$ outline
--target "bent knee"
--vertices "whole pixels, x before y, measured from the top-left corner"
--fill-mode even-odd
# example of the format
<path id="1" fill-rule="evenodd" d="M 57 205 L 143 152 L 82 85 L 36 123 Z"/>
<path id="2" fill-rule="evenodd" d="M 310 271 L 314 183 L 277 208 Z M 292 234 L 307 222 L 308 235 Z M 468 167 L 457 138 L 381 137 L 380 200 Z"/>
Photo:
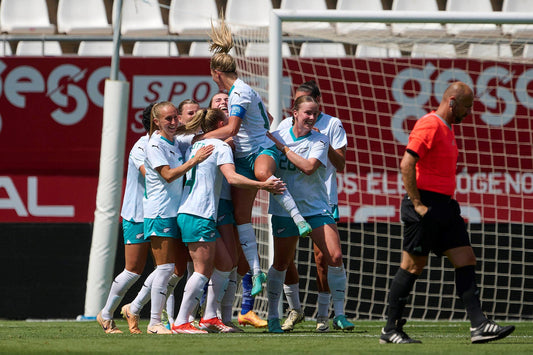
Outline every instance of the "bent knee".
<path id="1" fill-rule="evenodd" d="M 333 266 L 337 267 L 342 266 L 343 262 L 343 257 L 341 252 L 340 251 L 337 253 L 333 253 L 335 254 L 331 255 L 331 266 Z"/>

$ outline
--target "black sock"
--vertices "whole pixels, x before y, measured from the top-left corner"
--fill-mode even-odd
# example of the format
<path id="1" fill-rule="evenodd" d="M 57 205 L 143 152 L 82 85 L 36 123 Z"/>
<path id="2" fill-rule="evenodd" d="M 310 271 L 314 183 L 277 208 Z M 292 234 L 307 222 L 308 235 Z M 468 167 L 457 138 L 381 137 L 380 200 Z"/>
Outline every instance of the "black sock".
<path id="1" fill-rule="evenodd" d="M 418 275 L 410 273 L 403 269 L 399 268 L 392 282 L 389 293 L 389 302 L 387 314 L 388 318 L 384 330 L 389 331 L 395 329 L 397 321 L 401 319 L 406 304 L 410 293 L 418 276 Z"/>
<path id="2" fill-rule="evenodd" d="M 482 311 L 479 295 L 480 292 L 476 285 L 475 272 L 475 265 L 470 265 L 455 269 L 455 282 L 458 296 L 461 298 L 465 306 L 472 327 L 477 327 L 487 319 Z"/>

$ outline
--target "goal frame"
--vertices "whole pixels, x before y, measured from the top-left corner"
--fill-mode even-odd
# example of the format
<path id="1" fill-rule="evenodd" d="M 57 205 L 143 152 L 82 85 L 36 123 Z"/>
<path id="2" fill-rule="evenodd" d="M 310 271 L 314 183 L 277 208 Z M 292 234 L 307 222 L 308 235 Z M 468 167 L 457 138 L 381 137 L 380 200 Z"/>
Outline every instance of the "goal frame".
<path id="1" fill-rule="evenodd" d="M 406 11 L 353 11 L 331 10 L 321 11 L 301 10 L 297 11 L 291 10 L 272 10 L 270 17 L 270 25 L 268 31 L 269 50 L 268 57 L 268 108 L 274 119 L 271 129 L 275 129 L 283 117 L 283 67 L 282 42 L 294 40 L 283 36 L 282 22 L 344 22 L 373 23 L 428 23 L 479 24 L 522 24 L 533 25 L 533 18 L 530 14 L 518 13 L 504 13 L 500 12 L 488 13 L 468 13 L 440 11 L 435 13 Z M 533 43 L 533 38 L 511 38 L 503 36 L 490 39 L 493 44 L 518 44 Z M 444 38 L 431 38 L 417 37 L 416 42 L 446 42 L 459 43 L 464 42 L 465 38 L 457 38 L 447 34 Z M 470 37 L 467 39 L 473 43 L 483 43 L 483 39 Z M 314 41 L 321 35 L 309 34 L 309 40 Z M 393 35 L 389 38 L 407 42 L 407 37 L 403 39 Z M 305 36 L 296 38 L 298 42 L 308 40 Z M 272 258 L 272 247 L 270 247 L 268 258 Z M 330 42 L 332 38 L 319 41 Z M 344 42 L 339 37 L 339 42 Z M 385 42 L 379 41 L 380 45 Z"/>
<path id="2" fill-rule="evenodd" d="M 307 21 L 322 22 L 351 22 L 400 23 L 447 23 L 470 24 L 533 24 L 533 17 L 526 13 L 506 13 L 502 12 L 484 13 L 468 13 L 443 11 L 433 12 L 399 11 L 386 10 L 380 11 L 364 11 L 330 10 L 323 11 L 309 10 L 276 10 L 271 11 L 269 31 L 269 47 L 268 70 L 269 76 L 268 87 L 269 111 L 274 117 L 272 128 L 276 128 L 282 115 L 282 98 L 281 93 L 283 64 L 282 63 L 282 22 L 303 22 Z"/>

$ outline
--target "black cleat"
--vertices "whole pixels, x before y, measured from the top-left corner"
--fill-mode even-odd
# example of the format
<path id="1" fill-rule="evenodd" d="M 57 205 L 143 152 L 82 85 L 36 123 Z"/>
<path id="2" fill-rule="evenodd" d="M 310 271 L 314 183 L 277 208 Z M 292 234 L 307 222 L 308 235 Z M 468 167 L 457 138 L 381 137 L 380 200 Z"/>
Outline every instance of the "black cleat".
<path id="1" fill-rule="evenodd" d="M 406 320 L 402 319 L 397 321 L 396 328 L 388 332 L 386 332 L 382 329 L 380 338 L 379 342 L 382 344 L 391 343 L 400 344 L 417 343 L 421 343 L 421 341 L 410 338 L 403 330 L 403 326 L 406 322 Z"/>
<path id="2" fill-rule="evenodd" d="M 503 327 L 500 326 L 493 321 L 489 320 L 485 320 L 481 325 L 476 328 L 470 328 L 471 334 L 471 343 L 484 343 L 501 339 L 511 334 L 515 330 L 515 326 L 511 325 Z"/>

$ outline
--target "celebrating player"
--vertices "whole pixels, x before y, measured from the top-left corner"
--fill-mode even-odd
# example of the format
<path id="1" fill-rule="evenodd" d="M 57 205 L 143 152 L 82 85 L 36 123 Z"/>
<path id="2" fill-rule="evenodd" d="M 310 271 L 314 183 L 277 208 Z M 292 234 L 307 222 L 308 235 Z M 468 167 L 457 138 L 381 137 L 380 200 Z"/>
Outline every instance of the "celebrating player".
<path id="1" fill-rule="evenodd" d="M 166 299 L 168 281 L 174 272 L 176 265 L 180 270 L 178 274 L 182 276 L 185 271 L 186 249 L 184 245 L 178 241 L 179 233 L 176 218 L 183 187 L 182 178 L 185 173 L 202 161 L 209 157 L 213 150 L 213 146 L 202 147 L 193 158 L 184 163 L 175 134 L 178 127 L 178 119 L 177 110 L 171 102 L 162 102 L 154 105 L 152 112 L 153 121 L 160 129 L 152 133 L 147 147 L 145 163 L 146 173 L 146 198 L 144 206 L 144 232 L 146 236 L 150 236 L 153 256 L 157 265 L 151 287 L 151 316 L 148 328 L 148 333 L 155 334 L 172 334 L 161 322 L 161 315 Z"/>
<path id="2" fill-rule="evenodd" d="M 272 142 L 265 136 L 270 126 L 271 117 L 267 112 L 261 98 L 252 88 L 239 78 L 236 72 L 236 60 L 228 54 L 233 46 L 233 39 L 230 31 L 222 17 L 219 29 L 212 26 L 211 38 L 212 42 L 210 48 L 213 53 L 210 64 L 212 78 L 221 90 L 229 91 L 229 102 L 230 116 L 227 125 L 206 134 L 203 138 L 213 138 L 226 139 L 232 136 L 235 147 L 235 164 L 237 172 L 249 178 L 264 181 L 275 178 L 274 174 L 276 167 L 274 159 L 267 154 L 260 154 L 263 150 L 273 146 Z M 251 222 L 253 205 L 257 191 L 239 188 L 232 188 L 232 195 L 238 232 L 243 252 L 253 272 L 253 286 L 251 294 L 255 296 L 262 291 L 266 276 L 261 270 L 260 266 L 255 233 Z M 311 228 L 300 213 L 291 195 L 287 190 L 282 194 L 275 197 L 290 214 L 298 228 L 300 236 L 306 236 L 311 232 Z"/>
<path id="3" fill-rule="evenodd" d="M 313 229 L 311 236 L 312 240 L 322 252 L 327 265 L 329 288 L 333 291 L 333 299 L 342 298 L 343 302 L 339 303 L 342 307 L 335 308 L 336 320 L 345 324 L 343 329 L 352 330 L 354 325 L 347 321 L 344 312 L 344 302 L 346 283 L 346 275 L 337 227 L 331 212 L 325 183 L 328 148 L 328 137 L 312 129 L 319 115 L 318 103 L 310 96 L 302 96 L 295 100 L 293 110 L 294 126 L 267 135 L 275 142 L 276 148 L 284 154 L 279 157 L 278 175 L 286 182 L 288 189 L 292 189 L 295 200 L 306 219 Z M 271 198 L 269 211 L 272 215 L 272 226 L 274 238 L 274 261 L 268 272 L 267 290 L 268 294 L 268 331 L 274 333 L 282 333 L 279 317 L 278 307 L 282 292 L 287 268 L 294 256 L 299 235 L 296 227 L 285 211 L 275 200 Z"/>
<path id="4" fill-rule="evenodd" d="M 326 168 L 326 178 L 325 182 L 332 214 L 337 222 L 339 218 L 336 173 L 344 170 L 347 140 L 345 131 L 340 120 L 321 111 L 313 128 L 329 138 L 328 158 Z M 316 332 L 329 332 L 329 308 L 331 300 L 331 294 L 327 280 L 327 265 L 319 248 L 313 243 L 315 260 L 317 271 L 318 304 Z M 293 329 L 294 325 L 302 321 L 304 317 L 304 311 L 301 306 L 299 296 L 299 276 L 293 259 L 287 270 L 284 288 L 284 292 L 288 300 L 290 311 L 288 316 L 282 327 L 285 332 Z M 295 92 L 294 99 L 304 95 L 308 95 L 318 100 L 321 95 L 315 80 L 311 80 L 300 85 Z M 333 329 L 353 328 L 353 323 L 345 322 L 343 317 L 333 319 Z M 277 129 L 281 130 L 292 126 L 294 118 L 290 117 L 282 121 Z M 333 300 L 338 305 L 334 305 L 334 309 L 342 309 L 345 297 L 338 297 Z"/>
<path id="5" fill-rule="evenodd" d="M 188 246 L 189 252 L 194 263 L 194 272 L 187 282 L 181 306 L 173 330 L 178 333 L 227 332 L 233 332 L 232 328 L 227 326 L 216 316 L 217 304 L 223 296 L 230 272 L 231 264 L 227 271 L 222 271 L 215 267 L 215 254 L 228 254 L 225 244 L 219 238 L 219 234 L 216 228 L 217 212 L 222 184 L 222 178 L 225 177 L 230 184 L 249 189 L 264 189 L 272 193 L 281 193 L 284 189 L 284 184 L 278 179 L 270 179 L 264 182 L 249 179 L 235 172 L 231 147 L 220 139 L 208 139 L 196 141 L 189 149 L 186 156 L 193 159 L 203 147 L 211 145 L 215 147 L 214 153 L 207 159 L 199 164 L 187 174 L 187 179 L 178 213 L 178 224 L 182 232 L 181 236 L 183 241 Z M 218 109 L 199 110 L 194 118 L 187 124 L 178 128 L 178 134 L 186 134 L 197 131 L 199 127 L 204 132 L 210 132 L 222 126 L 227 122 L 227 118 L 223 111 Z M 205 315 L 199 322 L 200 329 L 195 328 L 189 320 L 191 314 L 203 292 L 204 286 L 210 278 L 205 314 L 210 316 L 207 320 Z"/>

